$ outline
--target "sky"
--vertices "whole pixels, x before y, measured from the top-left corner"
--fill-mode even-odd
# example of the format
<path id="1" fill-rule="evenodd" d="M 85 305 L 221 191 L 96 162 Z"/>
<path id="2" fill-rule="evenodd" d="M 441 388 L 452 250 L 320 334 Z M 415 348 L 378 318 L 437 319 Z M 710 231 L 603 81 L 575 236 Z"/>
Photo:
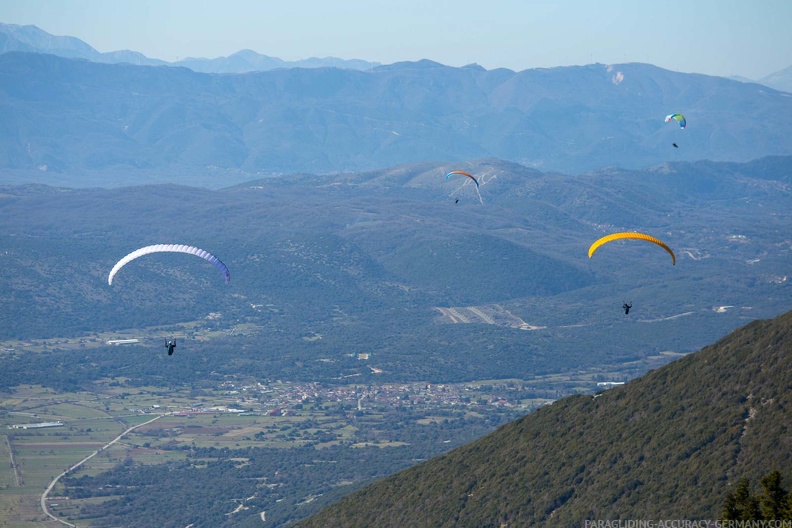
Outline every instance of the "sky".
<path id="1" fill-rule="evenodd" d="M 601 63 L 645 62 L 676 71 L 758 79 L 792 65 L 792 0 L 589 0 L 303 0 L 281 1 L 269 0 L 0 0 L 0 23 L 35 25 L 51 34 L 77 37 L 101 52 L 129 49 L 153 58 L 171 61 L 192 57 L 216 58 L 245 49 L 289 61 L 315 57 L 334 57 L 384 63 L 430 59 L 453 67 L 476 63 L 488 69 L 503 67 L 518 71 L 531 68 Z"/>

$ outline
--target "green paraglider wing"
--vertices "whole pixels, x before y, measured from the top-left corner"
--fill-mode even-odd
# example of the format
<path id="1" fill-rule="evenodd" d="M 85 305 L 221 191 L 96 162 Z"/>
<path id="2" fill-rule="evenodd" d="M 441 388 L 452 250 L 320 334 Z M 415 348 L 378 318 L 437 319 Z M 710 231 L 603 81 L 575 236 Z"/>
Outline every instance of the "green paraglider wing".
<path id="1" fill-rule="evenodd" d="M 678 122 L 680 128 L 684 129 L 686 126 L 686 120 L 684 116 L 681 114 L 675 113 L 667 116 L 666 115 L 665 122 L 667 123 L 671 121 L 672 119 Z"/>

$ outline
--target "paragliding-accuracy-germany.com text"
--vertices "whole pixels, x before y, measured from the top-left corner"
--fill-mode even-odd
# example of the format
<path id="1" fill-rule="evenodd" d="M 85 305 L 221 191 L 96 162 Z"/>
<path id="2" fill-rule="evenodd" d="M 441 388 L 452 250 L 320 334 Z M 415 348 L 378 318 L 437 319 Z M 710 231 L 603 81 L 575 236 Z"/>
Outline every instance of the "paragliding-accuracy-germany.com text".
<path id="1" fill-rule="evenodd" d="M 792 520 L 678 520 L 622 520 L 585 520 L 581 528 L 792 528 Z"/>

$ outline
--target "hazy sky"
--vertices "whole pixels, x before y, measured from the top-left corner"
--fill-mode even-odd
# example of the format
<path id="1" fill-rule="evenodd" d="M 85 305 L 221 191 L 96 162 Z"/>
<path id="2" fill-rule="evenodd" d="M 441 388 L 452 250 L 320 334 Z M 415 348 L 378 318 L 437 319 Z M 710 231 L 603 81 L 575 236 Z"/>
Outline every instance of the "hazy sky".
<path id="1" fill-rule="evenodd" d="M 586 63 L 648 62 L 671 70 L 728 76 L 733 74 L 756 79 L 792 65 L 792 0 L 332 0 L 0 0 L 0 22 L 23 25 L 33 24 L 50 33 L 78 37 L 101 52 L 130 49 L 150 57 L 171 61 L 191 56 L 211 58 L 228 55 L 245 48 L 286 60 L 331 56 L 387 63 L 426 58 L 456 67 L 475 62 L 488 69 L 503 67 L 515 70 Z"/>

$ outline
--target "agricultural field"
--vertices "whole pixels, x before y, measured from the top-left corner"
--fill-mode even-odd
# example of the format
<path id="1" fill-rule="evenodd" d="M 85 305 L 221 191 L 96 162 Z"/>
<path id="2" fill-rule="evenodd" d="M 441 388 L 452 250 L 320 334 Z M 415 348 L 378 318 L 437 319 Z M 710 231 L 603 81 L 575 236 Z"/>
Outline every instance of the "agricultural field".
<path id="1" fill-rule="evenodd" d="M 47 519 L 40 505 L 42 493 L 55 481 L 45 498 L 49 510 L 55 516 L 76 519 L 82 506 L 100 504 L 112 497 L 70 498 L 58 475 L 71 477 L 96 476 L 121 465 L 151 465 L 183 461 L 197 450 L 243 451 L 252 448 L 288 449 L 311 446 L 318 450 L 344 445 L 354 448 L 390 448 L 408 444 L 392 433 L 392 412 L 398 412 L 417 427 L 447 427 L 453 422 L 488 423 L 490 429 L 567 394 L 597 390 L 592 372 L 575 375 L 540 376 L 530 382 L 522 380 L 489 380 L 460 384 L 405 383 L 362 386 L 269 381 L 263 382 L 241 378 L 228 379 L 213 387 L 132 387 L 122 377 L 97 381 L 92 391 L 62 392 L 40 386 L 22 385 L 0 395 L 0 457 L 8 471 L 0 471 L 0 527 L 43 527 Z M 449 449 L 466 441 L 450 428 L 442 441 Z M 78 526 L 90 526 L 90 519 L 81 519 Z M 246 459 L 240 455 L 236 463 L 244 465 Z"/>

